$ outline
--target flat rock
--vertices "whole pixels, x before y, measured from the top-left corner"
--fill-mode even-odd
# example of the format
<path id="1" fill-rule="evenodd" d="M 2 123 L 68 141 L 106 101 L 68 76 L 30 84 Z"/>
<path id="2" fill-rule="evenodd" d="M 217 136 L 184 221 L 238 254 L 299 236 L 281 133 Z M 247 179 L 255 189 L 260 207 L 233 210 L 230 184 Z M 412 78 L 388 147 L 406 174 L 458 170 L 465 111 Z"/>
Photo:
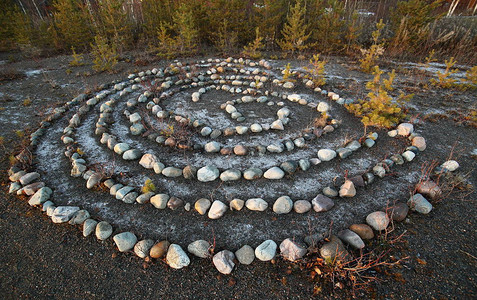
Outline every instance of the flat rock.
<path id="1" fill-rule="evenodd" d="M 198 180 L 202 182 L 208 182 L 213 181 L 219 177 L 220 173 L 216 166 L 209 165 L 204 167 L 203 167 L 198 170 L 197 175 Z"/>
<path id="2" fill-rule="evenodd" d="M 292 210 L 293 206 L 293 202 L 289 196 L 281 196 L 275 201 L 273 207 L 273 211 L 278 214 L 285 214 L 289 213 Z"/>
<path id="3" fill-rule="evenodd" d="M 190 263 L 190 259 L 180 246 L 176 244 L 171 244 L 168 249 L 166 256 L 166 261 L 168 265 L 172 268 L 177 269 L 182 269 L 183 267 L 187 267 Z"/>
<path id="4" fill-rule="evenodd" d="M 140 150 L 138 149 L 131 149 L 124 152 L 122 158 L 125 160 L 136 160 L 140 158 L 142 154 Z"/>
<path id="5" fill-rule="evenodd" d="M 48 187 L 43 187 L 36 191 L 35 194 L 29 199 L 28 203 L 32 206 L 39 205 L 47 201 L 50 197 L 52 193 L 52 190 Z"/>
<path id="6" fill-rule="evenodd" d="M 153 169 L 155 163 L 159 162 L 159 160 L 154 154 L 150 154 L 148 153 L 143 155 L 139 162 L 139 164 L 143 167 L 147 169 Z"/>
<path id="7" fill-rule="evenodd" d="M 102 221 L 97 224 L 95 232 L 97 239 L 101 240 L 105 240 L 110 237 L 113 231 L 113 229 L 111 225 L 107 222 L 106 221 Z"/>
<path id="8" fill-rule="evenodd" d="M 54 211 L 52 216 L 51 217 L 52 221 L 55 223 L 63 223 L 69 221 L 74 214 L 81 209 L 78 208 L 80 207 L 72 206 L 58 206 Z"/>
<path id="9" fill-rule="evenodd" d="M 123 233 L 116 234 L 113 238 L 113 239 L 117 246 L 120 252 L 126 252 L 134 248 L 134 246 L 137 242 L 137 238 L 135 234 L 131 232 L 121 232 Z"/>
<path id="10" fill-rule="evenodd" d="M 409 199 L 407 203 L 411 210 L 416 211 L 422 214 L 428 214 L 433 208 L 432 204 L 420 194 L 415 194 Z"/>
<path id="11" fill-rule="evenodd" d="M 170 242 L 166 240 L 164 240 L 155 244 L 150 250 L 149 255 L 153 258 L 161 258 L 165 257 L 169 248 L 170 244 Z"/>
<path id="12" fill-rule="evenodd" d="M 241 264 L 245 265 L 249 265 L 253 262 L 255 258 L 254 249 L 248 245 L 245 245 L 243 246 L 235 252 L 235 255 L 237 259 Z"/>
<path id="13" fill-rule="evenodd" d="M 313 209 L 317 212 L 324 212 L 330 210 L 334 205 L 334 201 L 331 199 L 321 194 L 318 194 L 312 201 L 311 203 L 313 207 Z"/>
<path id="14" fill-rule="evenodd" d="M 246 170 L 245 170 L 243 174 L 243 177 L 247 180 L 253 180 L 261 178 L 263 176 L 263 172 L 261 169 L 257 168 L 250 168 Z"/>
<path id="15" fill-rule="evenodd" d="M 245 203 L 245 205 L 249 210 L 256 211 L 265 211 L 268 207 L 268 203 L 264 200 L 260 198 L 250 198 L 252 199 L 248 199 Z"/>
<path id="16" fill-rule="evenodd" d="M 305 246 L 299 243 L 288 238 L 287 237 L 280 245 L 280 251 L 282 256 L 286 259 L 290 261 L 294 261 L 298 260 L 302 258 L 306 255 L 307 251 Z"/>
<path id="17" fill-rule="evenodd" d="M 187 250 L 191 253 L 198 257 L 202 258 L 206 258 L 210 257 L 210 255 L 209 250 L 211 246 L 210 243 L 204 240 L 196 240 L 188 245 Z"/>
<path id="18" fill-rule="evenodd" d="M 225 171 L 220 174 L 220 179 L 225 182 L 228 181 L 232 181 L 239 180 L 242 176 L 241 171 L 237 169 L 230 169 Z"/>
<path id="19" fill-rule="evenodd" d="M 440 188 L 434 181 L 430 180 L 426 180 L 417 184 L 416 188 L 418 193 L 419 193 L 428 197 L 433 200 L 435 200 L 439 198 L 442 193 L 442 191 Z"/>
<path id="20" fill-rule="evenodd" d="M 208 217 L 211 219 L 217 219 L 223 216 L 224 214 L 228 209 L 227 205 L 226 205 L 222 202 L 218 200 L 215 200 L 212 204 L 208 213 Z"/>
<path id="21" fill-rule="evenodd" d="M 174 178 L 179 177 L 183 175 L 183 170 L 178 168 L 172 167 L 167 167 L 163 169 L 161 173 L 165 176 L 167 177 Z"/>
<path id="22" fill-rule="evenodd" d="M 122 187 L 117 191 L 115 195 L 116 199 L 121 200 L 129 193 L 133 191 L 134 189 L 134 187 L 129 186 L 125 186 L 123 187 Z"/>
<path id="23" fill-rule="evenodd" d="M 353 231 L 349 229 L 345 229 L 340 231 L 337 235 L 341 240 L 356 249 L 361 249 L 365 247 L 365 245 L 363 241 L 359 235 Z"/>
<path id="24" fill-rule="evenodd" d="M 398 135 L 404 136 L 408 136 L 414 132 L 414 128 L 412 124 L 408 123 L 402 123 L 400 124 L 399 124 L 396 130 L 397 130 Z"/>
<path id="25" fill-rule="evenodd" d="M 142 204 L 147 203 L 154 194 L 154 192 L 148 192 L 143 194 L 142 194 L 137 197 L 136 198 L 136 202 L 139 202 L 137 203 Z"/>
<path id="26" fill-rule="evenodd" d="M 363 239 L 369 240 L 374 238 L 374 233 L 372 229 L 369 225 L 365 224 L 354 224 L 350 226 L 349 229 L 357 234 Z"/>
<path id="27" fill-rule="evenodd" d="M 277 248 L 277 244 L 272 240 L 266 240 L 258 246 L 255 250 L 255 255 L 259 260 L 264 261 L 269 261 L 275 257 L 276 252 Z"/>
<path id="28" fill-rule="evenodd" d="M 385 212 L 379 211 L 375 211 L 377 212 L 370 213 L 366 218 L 366 220 L 367 224 L 371 226 L 374 230 L 378 231 L 385 230 L 389 224 L 390 220 L 388 216 Z"/>
<path id="29" fill-rule="evenodd" d="M 150 203 L 156 208 L 161 209 L 165 209 L 167 205 L 167 203 L 170 198 L 171 197 L 167 194 L 157 194 L 150 198 Z"/>
<path id="30" fill-rule="evenodd" d="M 204 149 L 206 152 L 211 153 L 216 153 L 220 151 L 221 147 L 220 143 L 216 142 L 217 141 L 213 141 L 206 144 L 205 143 Z"/>
<path id="31" fill-rule="evenodd" d="M 98 223 L 98 222 L 92 219 L 87 219 L 83 224 L 83 236 L 86 237 L 90 235 L 95 229 Z"/>
<path id="32" fill-rule="evenodd" d="M 274 180 L 278 180 L 283 178 L 285 174 L 285 172 L 281 169 L 280 168 L 275 166 L 269 169 L 264 173 L 263 177 L 269 179 Z"/>
<path id="33" fill-rule="evenodd" d="M 230 274 L 235 266 L 235 265 L 234 261 L 235 257 L 234 253 L 228 250 L 224 250 L 214 255 L 213 260 L 213 262 L 218 271 L 223 274 Z"/>
<path id="34" fill-rule="evenodd" d="M 40 178 L 40 174 L 36 172 L 33 172 L 25 174 L 19 178 L 20 183 L 24 186 L 27 185 Z"/>
<path id="35" fill-rule="evenodd" d="M 40 189 L 46 186 L 44 182 L 33 182 L 35 183 L 31 183 L 23 187 L 23 193 L 29 196 L 33 195 L 34 194 Z"/>
<path id="36" fill-rule="evenodd" d="M 154 245 L 154 241 L 149 239 L 144 239 L 146 240 L 142 240 L 136 243 L 134 247 L 134 252 L 137 256 L 141 258 L 145 258 L 149 256 L 150 250 L 153 246 Z"/>

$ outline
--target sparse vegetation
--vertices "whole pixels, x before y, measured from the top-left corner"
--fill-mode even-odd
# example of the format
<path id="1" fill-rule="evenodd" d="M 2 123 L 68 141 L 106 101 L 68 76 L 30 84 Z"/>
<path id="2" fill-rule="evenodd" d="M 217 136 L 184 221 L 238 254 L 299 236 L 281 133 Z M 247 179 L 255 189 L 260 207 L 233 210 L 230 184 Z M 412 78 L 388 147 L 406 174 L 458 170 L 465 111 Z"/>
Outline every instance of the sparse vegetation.
<path id="1" fill-rule="evenodd" d="M 114 67 L 118 62 L 118 58 L 117 51 L 114 44 L 111 44 L 104 36 L 97 35 L 95 38 L 95 45 L 92 44 L 93 67 L 94 70 L 98 72 L 103 72 L 105 71 L 112 72 Z"/>
<path id="2" fill-rule="evenodd" d="M 451 77 L 451 76 L 459 71 L 458 69 L 452 69 L 456 62 L 455 60 L 452 56 L 449 60 L 445 60 L 445 62 L 446 68 L 444 72 L 439 71 L 438 70 L 436 75 L 437 79 L 433 78 L 432 77 L 430 81 L 432 85 L 437 87 L 444 88 L 451 88 L 456 86 L 457 79 L 456 81 L 456 79 Z"/>
<path id="3" fill-rule="evenodd" d="M 69 64 L 70 66 L 75 67 L 81 66 L 84 65 L 84 58 L 82 54 L 80 54 L 76 53 L 74 46 L 71 47 L 72 55 L 72 59 Z"/>
<path id="4" fill-rule="evenodd" d="M 380 56 L 384 54 L 384 43 L 380 39 L 382 31 L 385 26 L 382 19 L 376 24 L 376 30 L 372 34 L 372 46 L 368 49 L 361 49 L 361 52 L 364 57 L 360 61 L 360 67 L 363 72 L 371 73 L 375 64 L 376 59 Z"/>
<path id="5" fill-rule="evenodd" d="M 265 46 L 262 42 L 263 38 L 260 34 L 260 30 L 258 26 L 256 29 L 256 35 L 254 41 L 245 46 L 243 52 L 242 50 L 242 54 L 246 57 L 249 57 L 253 59 L 258 59 L 262 57 L 262 55 L 261 51 Z"/>
<path id="6" fill-rule="evenodd" d="M 144 184 L 141 189 L 141 192 L 145 194 L 145 193 L 154 192 L 156 191 L 156 187 L 151 179 L 147 178 L 149 179 L 146 179 Z"/>
<path id="7" fill-rule="evenodd" d="M 314 54 L 312 60 L 311 58 L 309 62 L 312 66 L 304 68 L 309 72 L 309 74 L 308 78 L 314 82 L 315 86 L 321 86 L 325 84 L 326 82 L 324 75 L 326 62 L 325 60 L 320 60 L 320 54 Z"/>

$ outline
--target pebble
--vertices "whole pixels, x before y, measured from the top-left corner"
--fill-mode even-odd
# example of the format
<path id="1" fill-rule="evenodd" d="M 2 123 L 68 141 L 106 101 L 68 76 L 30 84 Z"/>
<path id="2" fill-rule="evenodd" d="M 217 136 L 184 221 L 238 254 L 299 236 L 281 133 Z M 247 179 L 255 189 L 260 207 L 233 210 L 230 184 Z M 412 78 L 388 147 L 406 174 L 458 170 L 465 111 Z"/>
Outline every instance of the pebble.
<path id="1" fill-rule="evenodd" d="M 114 149 L 114 152 L 120 155 L 121 155 L 126 151 L 130 149 L 130 148 L 129 144 L 125 143 L 119 143 L 115 145 L 113 149 Z"/>
<path id="2" fill-rule="evenodd" d="M 275 256 L 277 247 L 277 244 L 272 240 L 266 240 L 258 246 L 255 250 L 255 255 L 259 260 L 264 261 L 268 261 L 272 260 Z"/>
<path id="3" fill-rule="evenodd" d="M 320 149 L 318 152 L 318 158 L 322 161 L 329 161 L 335 158 L 336 157 L 336 153 L 334 150 L 328 149 Z"/>
<path id="4" fill-rule="evenodd" d="M 200 132 L 202 136 L 207 136 L 211 134 L 212 133 L 212 129 L 211 128 L 206 126 L 207 127 L 203 127 Z"/>
<path id="5" fill-rule="evenodd" d="M 414 128 L 412 124 L 408 123 L 402 123 L 400 124 L 399 124 L 396 130 L 397 130 L 397 134 L 403 136 L 408 136 L 414 132 Z"/>
<path id="6" fill-rule="evenodd" d="M 433 200 L 435 200 L 439 198 L 442 193 L 442 191 L 438 185 L 435 182 L 430 180 L 427 180 L 417 184 L 416 188 L 418 193 L 422 194 L 428 197 Z"/>
<path id="7" fill-rule="evenodd" d="M 179 169 L 180 168 L 171 167 L 167 167 L 163 169 L 161 173 L 165 176 L 167 177 L 174 178 L 179 177 L 183 175 L 183 170 Z"/>
<path id="8" fill-rule="evenodd" d="M 165 209 L 167 205 L 167 203 L 170 197 L 168 194 L 157 194 L 150 198 L 150 203 L 156 208 L 161 209 Z"/>
<path id="9" fill-rule="evenodd" d="M 403 153 L 402 152 L 402 157 L 407 161 L 409 162 L 413 160 L 415 158 L 416 154 L 413 152 L 408 150 Z"/>
<path id="10" fill-rule="evenodd" d="M 361 148 L 361 144 L 357 141 L 355 140 L 351 142 L 346 145 L 346 148 L 350 149 L 351 151 L 355 151 Z"/>
<path id="11" fill-rule="evenodd" d="M 86 187 L 89 189 L 93 188 L 95 186 L 100 183 L 102 178 L 103 178 L 103 174 L 99 173 L 95 173 L 89 177 L 86 184 Z"/>
<path id="12" fill-rule="evenodd" d="M 48 187 L 43 187 L 36 191 L 35 194 L 29 199 L 28 203 L 32 206 L 39 205 L 47 201 L 50 197 L 52 193 L 52 190 Z"/>
<path id="13" fill-rule="evenodd" d="M 285 172 L 281 169 L 280 168 L 275 166 L 267 170 L 263 175 L 263 177 L 268 179 L 275 180 L 281 179 L 285 176 Z"/>
<path id="14" fill-rule="evenodd" d="M 230 169 L 221 173 L 220 178 L 223 181 L 233 181 L 238 180 L 240 179 L 242 175 L 240 170 L 236 169 Z"/>
<path id="15" fill-rule="evenodd" d="M 234 199 L 230 202 L 229 206 L 232 211 L 234 210 L 239 211 L 244 207 L 245 203 L 245 201 L 240 199 Z"/>
<path id="16" fill-rule="evenodd" d="M 426 148 L 426 142 L 425 138 L 420 136 L 417 136 L 412 139 L 412 146 L 418 147 L 419 151 L 424 151 Z"/>
<path id="17" fill-rule="evenodd" d="M 150 255 L 149 254 L 150 250 L 153 246 L 154 245 L 154 241 L 149 239 L 138 241 L 134 247 L 134 252 L 138 257 L 143 258 L 145 258 Z"/>
<path id="18" fill-rule="evenodd" d="M 285 82 L 283 85 L 283 87 L 289 89 L 293 89 L 294 87 L 294 86 L 293 82 Z"/>
<path id="19" fill-rule="evenodd" d="M 204 240 L 197 240 L 189 244 L 187 248 L 189 253 L 193 254 L 198 257 L 202 258 L 206 258 L 210 257 L 210 255 L 209 250 L 211 246 L 210 243 Z"/>
<path id="20" fill-rule="evenodd" d="M 280 120 L 276 120 L 273 122 L 272 123 L 270 128 L 272 129 L 279 130 L 284 130 L 284 126 L 282 120 L 278 119 Z"/>
<path id="21" fill-rule="evenodd" d="M 142 124 L 138 123 L 134 123 L 134 124 L 130 126 L 130 131 L 132 135 L 139 135 L 146 131 L 146 130 Z"/>
<path id="22" fill-rule="evenodd" d="M 255 133 L 263 132 L 262 131 L 263 129 L 261 125 L 256 123 L 255 123 L 250 126 L 250 130 Z"/>
<path id="23" fill-rule="evenodd" d="M 441 168 L 446 170 L 450 172 L 452 172 L 458 169 L 459 167 L 459 163 L 457 161 L 453 160 L 449 160 L 445 162 L 441 165 Z"/>
<path id="24" fill-rule="evenodd" d="M 404 203 L 401 202 L 397 203 L 388 209 L 388 213 L 392 220 L 393 219 L 395 221 L 403 221 L 406 217 L 408 213 L 409 209 L 409 207 Z"/>
<path id="25" fill-rule="evenodd" d="M 317 107 L 317 111 L 323 113 L 328 112 L 330 108 L 328 103 L 324 102 L 319 102 L 319 103 Z"/>
<path id="26" fill-rule="evenodd" d="M 324 188 L 323 189 L 322 191 L 325 196 L 330 197 L 334 197 L 338 196 L 338 191 L 336 190 L 332 187 L 329 186 Z"/>
<path id="27" fill-rule="evenodd" d="M 98 222 L 92 219 L 87 219 L 83 224 L 83 236 L 86 237 L 90 235 L 95 229 L 98 223 Z"/>
<path id="28" fill-rule="evenodd" d="M 340 239 L 351 246 L 356 249 L 361 249 L 365 247 L 365 245 L 363 241 L 360 236 L 356 233 L 348 229 L 345 229 L 340 231 L 337 235 Z"/>
<path id="29" fill-rule="evenodd" d="M 86 220 L 90 218 L 90 213 L 86 210 L 78 210 L 72 217 L 69 222 L 69 224 L 74 225 L 80 225 L 84 223 L 85 221 Z"/>
<path id="30" fill-rule="evenodd" d="M 411 210 L 416 211 L 422 214 L 428 214 L 433 208 L 432 204 L 420 194 L 415 194 L 409 199 L 407 203 Z"/>
<path id="31" fill-rule="evenodd" d="M 289 108 L 285 107 L 281 108 L 281 109 L 277 111 L 277 115 L 280 119 L 283 118 L 287 117 L 289 116 L 291 112 Z M 291 96 L 290 94 L 289 98 Z"/>
<path id="32" fill-rule="evenodd" d="M 239 135 L 243 135 L 243 134 L 247 133 L 249 128 L 246 126 L 237 126 L 236 125 L 235 130 Z"/>
<path id="33" fill-rule="evenodd" d="M 206 152 L 211 153 L 216 153 L 220 151 L 221 147 L 221 146 L 218 142 L 214 141 L 213 141 L 206 144 L 205 143 L 204 149 Z"/>
<path id="34" fill-rule="evenodd" d="M 143 194 L 142 194 L 138 196 L 135 200 L 140 204 L 142 204 L 147 203 L 154 194 L 154 192 L 148 192 Z"/>
<path id="35" fill-rule="evenodd" d="M 293 206 L 293 202 L 289 196 L 280 196 L 275 202 L 273 206 L 273 211 L 278 214 L 285 214 L 289 213 L 292 210 Z"/>
<path id="36" fill-rule="evenodd" d="M 234 147 L 233 152 L 237 155 L 242 156 L 247 155 L 248 151 L 247 147 L 246 147 L 242 145 L 238 145 Z"/>
<path id="37" fill-rule="evenodd" d="M 219 177 L 220 173 L 216 166 L 209 165 L 204 167 L 203 167 L 198 170 L 197 175 L 198 180 L 202 182 L 208 182 L 213 181 Z"/>
<path id="38" fill-rule="evenodd" d="M 175 210 L 184 205 L 184 201 L 181 199 L 173 196 L 168 200 L 167 205 L 167 207 L 172 210 Z"/>
<path id="39" fill-rule="evenodd" d="M 123 233 L 116 234 L 113 238 L 114 241 L 120 252 L 126 252 L 134 248 L 134 246 L 137 242 L 137 238 L 135 234 L 131 232 L 121 232 Z"/>
<path id="40" fill-rule="evenodd" d="M 309 160 L 307 159 L 300 159 L 298 163 L 301 169 L 301 170 L 306 171 L 311 167 L 311 164 Z"/>
<path id="41" fill-rule="evenodd" d="M 190 165 L 188 165 L 182 170 L 182 174 L 185 179 L 191 179 L 196 178 L 197 170 L 196 168 Z"/>
<path id="42" fill-rule="evenodd" d="M 348 259 L 349 254 L 342 242 L 339 238 L 333 235 L 332 237 L 331 235 L 330 241 L 324 244 L 320 249 L 320 254 L 322 258 L 324 258 L 327 263 L 331 263 L 337 261 L 344 261 Z"/>
<path id="43" fill-rule="evenodd" d="M 236 251 L 235 252 L 235 256 L 239 262 L 240 263 L 243 265 L 250 265 L 255 259 L 255 252 L 252 247 L 251 247 L 248 245 L 244 245 L 244 246 Z"/>
<path id="44" fill-rule="evenodd" d="M 218 200 L 215 200 L 212 204 L 208 213 L 208 217 L 211 219 L 217 219 L 223 216 L 226 211 L 227 211 L 228 207 L 222 202 Z"/>
<path id="45" fill-rule="evenodd" d="M 105 240 L 110 237 L 113 231 L 113 229 L 111 225 L 107 222 L 106 221 L 102 221 L 97 224 L 95 232 L 97 239 L 101 240 Z"/>
<path id="46" fill-rule="evenodd" d="M 202 215 L 204 215 L 210 207 L 211 205 L 211 201 L 207 199 L 203 198 L 199 199 L 195 202 L 194 207 L 197 212 Z"/>
<path id="47" fill-rule="evenodd" d="M 267 146 L 267 150 L 272 153 L 280 153 L 284 151 L 284 145 L 281 143 L 275 143 Z"/>
<path id="48" fill-rule="evenodd" d="M 334 201 L 331 199 L 323 195 L 319 194 L 311 201 L 313 208 L 316 212 L 325 212 L 331 209 L 334 205 Z"/>
<path id="49" fill-rule="evenodd" d="M 134 189 L 133 187 L 129 186 L 124 186 L 117 191 L 115 195 L 116 199 L 121 200 L 129 193 L 133 191 Z"/>
<path id="50" fill-rule="evenodd" d="M 148 154 L 144 154 L 139 162 L 139 164 L 143 167 L 147 169 L 153 169 L 155 163 L 159 162 L 159 159 L 153 154 L 152 154 L 146 153 Z"/>
<path id="51" fill-rule="evenodd" d="M 177 269 L 182 269 L 183 267 L 187 267 L 190 263 L 190 259 L 180 246 L 176 244 L 171 244 L 168 249 L 166 256 L 166 261 L 168 265 L 172 268 Z"/>
<path id="52" fill-rule="evenodd" d="M 264 200 L 260 198 L 250 198 L 252 199 L 248 199 L 245 203 L 245 205 L 249 210 L 256 211 L 265 211 L 268 207 L 268 203 Z"/>
<path id="53" fill-rule="evenodd" d="M 58 206 L 54 211 L 52 216 L 51 217 L 52 221 L 55 223 L 63 223 L 69 221 L 76 212 L 79 211 L 79 207 L 73 206 Z"/>
<path id="54" fill-rule="evenodd" d="M 374 233 L 372 229 L 369 225 L 365 224 L 354 224 L 350 226 L 349 229 L 357 234 L 363 239 L 369 240 L 374 238 Z"/>
<path id="55" fill-rule="evenodd" d="M 356 194 L 356 190 L 353 181 L 349 180 L 346 180 L 344 184 L 340 187 L 339 194 L 340 197 L 354 197 Z"/>
<path id="56" fill-rule="evenodd" d="M 140 150 L 138 149 L 131 149 L 124 152 L 122 158 L 125 160 L 136 160 L 140 158 L 142 154 Z"/>
<path id="57" fill-rule="evenodd" d="M 164 240 L 157 243 L 150 249 L 149 255 L 153 258 L 162 258 L 166 255 L 170 245 L 170 242 L 166 240 Z"/>
<path id="58" fill-rule="evenodd" d="M 213 262 L 218 271 L 223 274 L 230 274 L 235 266 L 234 260 L 235 258 L 235 254 L 228 250 L 223 250 L 216 254 L 215 254 L 213 258 Z"/>
<path id="59" fill-rule="evenodd" d="M 306 200 L 298 200 L 294 202 L 293 207 L 294 211 L 301 214 L 310 211 L 312 206 L 310 202 Z"/>
<path id="60" fill-rule="evenodd" d="M 243 177 L 247 180 L 253 180 L 261 178 L 263 176 L 263 172 L 261 169 L 257 168 L 250 168 L 246 170 L 245 170 L 243 174 Z"/>
<path id="61" fill-rule="evenodd" d="M 375 141 L 369 138 L 367 138 L 364 143 L 365 146 L 369 148 L 373 147 L 375 145 Z"/>
<path id="62" fill-rule="evenodd" d="M 36 172 L 32 172 L 24 175 L 19 178 L 20 183 L 24 186 L 27 185 L 40 178 L 40 174 Z"/>
<path id="63" fill-rule="evenodd" d="M 280 252 L 283 257 L 288 260 L 293 262 L 298 260 L 302 258 L 306 255 L 307 251 L 305 246 L 299 243 L 288 238 L 287 237 L 280 245 Z"/>
<path id="64" fill-rule="evenodd" d="M 374 230 L 378 231 L 385 230 L 389 224 L 390 220 L 388 216 L 385 212 L 379 211 L 375 211 L 377 212 L 370 213 L 366 218 L 366 220 L 367 224 L 371 226 Z"/>
<path id="65" fill-rule="evenodd" d="M 348 148 L 340 148 L 336 150 L 337 154 L 339 155 L 341 159 L 344 159 L 348 157 L 352 154 L 352 150 Z"/>

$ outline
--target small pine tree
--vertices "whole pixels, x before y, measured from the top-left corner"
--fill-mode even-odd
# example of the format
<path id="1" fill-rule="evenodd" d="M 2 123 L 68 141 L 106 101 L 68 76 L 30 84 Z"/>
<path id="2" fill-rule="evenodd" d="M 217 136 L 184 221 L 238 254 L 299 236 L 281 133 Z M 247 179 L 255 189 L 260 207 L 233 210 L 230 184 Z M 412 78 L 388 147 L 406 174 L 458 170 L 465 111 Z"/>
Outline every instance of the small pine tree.
<path id="1" fill-rule="evenodd" d="M 305 67 L 305 68 L 309 73 L 310 74 L 306 77 L 309 79 L 313 81 L 316 87 L 317 86 L 321 86 L 325 84 L 326 82 L 324 75 L 326 62 L 325 60 L 320 61 L 319 56 L 320 58 L 320 54 L 315 54 L 312 59 L 311 58 L 309 62 L 311 65 L 311 67 Z"/>
<path id="2" fill-rule="evenodd" d="M 457 69 L 452 69 L 456 62 L 453 56 L 452 58 L 451 56 L 450 60 L 445 60 L 445 62 L 446 68 L 444 72 L 437 71 L 437 79 L 432 78 L 430 81 L 433 86 L 435 86 L 443 88 L 450 88 L 456 86 L 456 82 L 458 81 L 450 76 L 460 71 Z"/>
<path id="3" fill-rule="evenodd" d="M 224 19 L 217 29 L 217 32 L 213 34 L 214 38 L 214 44 L 217 50 L 224 54 L 230 53 L 236 46 L 238 40 L 238 36 L 237 32 L 230 30 L 230 24 L 228 20 Z"/>
<path id="4" fill-rule="evenodd" d="M 304 4 L 302 0 L 297 0 L 294 6 L 290 6 L 290 11 L 287 17 L 286 22 L 282 31 L 283 39 L 278 41 L 278 43 L 282 50 L 293 55 L 297 51 L 302 51 L 308 49 L 311 45 L 306 42 L 310 38 L 311 32 L 308 32 L 308 26 L 305 22 L 305 13 L 306 9 Z"/>
<path id="5" fill-rule="evenodd" d="M 260 30 L 258 26 L 256 29 L 256 36 L 253 42 L 249 43 L 248 45 L 243 48 L 245 49 L 241 52 L 245 57 L 249 57 L 253 59 L 258 59 L 262 57 L 262 55 L 261 51 L 264 47 L 265 46 L 262 42 L 263 38 L 260 34 Z"/>
<path id="6" fill-rule="evenodd" d="M 171 36 L 170 31 L 171 25 L 167 24 L 168 23 L 161 22 L 157 30 L 157 46 L 154 48 L 158 56 L 164 58 L 170 58 L 174 57 L 177 53 L 176 52 L 177 45 L 175 40 Z"/>
<path id="7" fill-rule="evenodd" d="M 107 38 L 100 35 L 96 35 L 95 38 L 95 44 L 91 44 L 93 60 L 94 66 L 93 64 L 93 69 L 98 72 L 102 72 L 106 71 L 111 72 L 116 64 L 118 63 L 118 58 L 117 51 L 114 44 L 110 43 Z"/>
<path id="8" fill-rule="evenodd" d="M 361 51 L 364 56 L 363 58 L 359 60 L 361 64 L 361 70 L 364 72 L 370 73 L 374 70 L 375 60 L 384 53 L 384 44 L 380 39 L 381 33 L 385 25 L 382 19 L 376 24 L 376 30 L 372 34 L 372 39 L 373 43 L 369 49 L 361 49 Z"/>
<path id="9" fill-rule="evenodd" d="M 173 17 L 175 31 L 177 32 L 176 43 L 179 47 L 178 52 L 183 55 L 189 55 L 195 53 L 197 49 L 198 31 L 195 25 L 194 17 L 193 12 L 190 8 L 184 4 L 181 4 L 175 13 Z"/>

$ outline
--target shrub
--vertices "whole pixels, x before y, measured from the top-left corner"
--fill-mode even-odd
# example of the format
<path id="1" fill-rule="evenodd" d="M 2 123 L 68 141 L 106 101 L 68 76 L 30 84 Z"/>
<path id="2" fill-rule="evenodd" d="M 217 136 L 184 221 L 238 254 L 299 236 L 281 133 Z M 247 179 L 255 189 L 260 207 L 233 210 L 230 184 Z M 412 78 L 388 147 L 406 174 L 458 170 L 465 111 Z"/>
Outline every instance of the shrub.
<path id="1" fill-rule="evenodd" d="M 316 87 L 317 86 L 321 86 L 325 84 L 326 82 L 324 75 L 325 70 L 325 66 L 327 62 L 325 60 L 319 61 L 320 54 L 315 54 L 312 59 L 311 58 L 309 62 L 311 65 L 311 67 L 305 67 L 305 68 L 310 74 L 306 77 L 309 79 L 313 81 Z"/>
<path id="2" fill-rule="evenodd" d="M 82 54 L 77 54 L 74 47 L 73 46 L 71 47 L 72 53 L 72 59 L 69 64 L 70 66 L 75 67 L 81 66 L 84 65 L 84 58 Z"/>
<path id="3" fill-rule="evenodd" d="M 141 189 L 142 193 L 154 192 L 156 191 L 156 187 L 152 181 L 151 179 L 146 179 L 144 184 Z"/>
<path id="4" fill-rule="evenodd" d="M 451 77 L 451 75 L 456 73 L 460 70 L 456 69 L 452 69 L 456 62 L 452 56 L 449 60 L 445 60 L 445 62 L 446 68 L 444 72 L 438 71 L 437 70 L 436 76 L 437 74 L 437 79 L 433 78 L 430 79 L 431 84 L 434 86 L 442 88 L 449 88 L 454 87 L 456 86 L 456 82 L 457 80 Z"/>
<path id="5" fill-rule="evenodd" d="M 177 34 L 176 38 L 176 42 L 180 48 L 178 50 L 180 54 L 186 55 L 196 53 L 197 49 L 198 31 L 195 25 L 194 17 L 193 12 L 187 5 L 182 4 L 175 13 L 173 17 L 174 25 L 175 30 Z"/>
<path id="6" fill-rule="evenodd" d="M 123 8 L 125 0 L 108 0 L 106 1 L 100 1 L 97 12 L 97 17 L 95 20 L 95 26 L 98 34 L 107 38 L 115 47 L 117 51 L 121 52 L 129 45 L 130 45 L 133 39 L 132 32 L 132 26 L 127 13 Z"/>
<path id="7" fill-rule="evenodd" d="M 92 49 L 93 63 L 93 69 L 98 72 L 106 71 L 111 72 L 116 64 L 118 63 L 118 58 L 117 51 L 114 45 L 109 42 L 106 38 L 98 34 L 95 38 L 95 44 L 91 44 Z"/>
<path id="8" fill-rule="evenodd" d="M 290 6 L 290 11 L 287 16 L 286 23 L 282 31 L 283 39 L 279 40 L 278 43 L 282 50 L 293 55 L 296 51 L 300 51 L 308 49 L 311 45 L 306 43 L 309 38 L 311 34 L 308 30 L 308 26 L 305 22 L 305 7 L 301 0 L 297 0 L 294 6 Z"/>
<path id="9" fill-rule="evenodd" d="M 364 56 L 363 58 L 359 60 L 361 64 L 360 65 L 362 71 L 369 73 L 373 71 L 373 67 L 375 64 L 375 60 L 384 53 L 384 43 L 380 42 L 380 37 L 383 29 L 385 25 L 382 19 L 376 24 L 376 30 L 372 34 L 372 46 L 368 49 L 361 49 L 361 51 Z"/>
<path id="10" fill-rule="evenodd" d="M 262 42 L 263 38 L 260 34 L 260 30 L 258 26 L 256 29 L 256 36 L 253 42 L 249 43 L 248 45 L 243 48 L 245 49 L 241 52 L 244 56 L 249 57 L 253 59 L 258 59 L 262 57 L 262 54 L 260 50 L 264 49 L 264 45 Z"/>
<path id="11" fill-rule="evenodd" d="M 477 85 L 477 66 L 474 66 L 466 72 L 466 76 L 465 81 L 469 84 Z"/>
<path id="12" fill-rule="evenodd" d="M 388 128 L 397 125 L 400 121 L 406 117 L 403 107 L 404 102 L 409 100 L 414 95 L 405 95 L 401 92 L 400 96 L 396 99 L 394 99 L 387 93 L 393 90 L 393 81 L 395 77 L 395 72 L 388 73 L 388 79 L 380 79 L 383 72 L 376 65 L 373 73 L 375 76 L 372 81 L 370 81 L 366 84 L 366 88 L 371 91 L 367 95 L 367 99 L 362 99 L 358 100 L 358 103 L 346 105 L 346 108 L 352 113 L 361 118 L 361 122 L 366 126 L 375 126 Z"/>

